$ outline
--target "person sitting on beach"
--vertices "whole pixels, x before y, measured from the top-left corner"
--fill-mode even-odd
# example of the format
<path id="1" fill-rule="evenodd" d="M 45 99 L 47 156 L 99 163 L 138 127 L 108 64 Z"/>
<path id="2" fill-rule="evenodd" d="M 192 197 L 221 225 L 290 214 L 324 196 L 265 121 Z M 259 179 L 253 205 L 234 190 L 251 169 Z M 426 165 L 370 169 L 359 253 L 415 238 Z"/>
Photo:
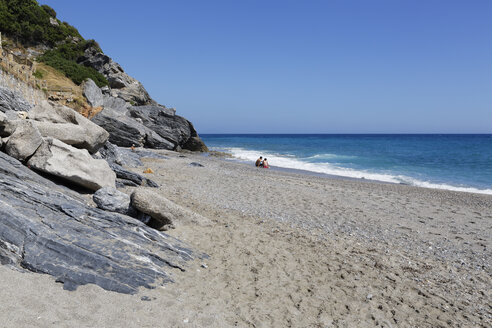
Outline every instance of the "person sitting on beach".
<path id="1" fill-rule="evenodd" d="M 266 157 L 263 161 L 263 166 L 261 167 L 265 168 L 269 168 L 269 165 Z"/>
<path id="2" fill-rule="evenodd" d="M 255 165 L 256 167 L 260 167 L 261 166 L 263 161 L 262 160 L 262 156 L 260 156 L 256 161 Z"/>

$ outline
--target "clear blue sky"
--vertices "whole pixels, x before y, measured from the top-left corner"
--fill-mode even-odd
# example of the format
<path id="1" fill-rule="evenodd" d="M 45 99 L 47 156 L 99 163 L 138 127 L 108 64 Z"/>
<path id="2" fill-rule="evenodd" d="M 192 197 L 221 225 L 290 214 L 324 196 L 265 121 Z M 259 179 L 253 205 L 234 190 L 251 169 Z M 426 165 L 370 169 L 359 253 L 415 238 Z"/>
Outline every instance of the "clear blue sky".
<path id="1" fill-rule="evenodd" d="M 120 63 L 127 73 L 141 81 L 154 99 L 160 103 L 177 109 L 177 113 L 192 121 L 199 133 L 492 133 L 492 0 L 464 0 L 359 0 L 322 1 L 214 0 L 137 1 L 95 0 L 74 1 L 60 0 L 37 0 L 52 7 L 58 12 L 58 18 L 74 25 L 85 38 L 94 38 L 99 42 L 104 52 Z"/>

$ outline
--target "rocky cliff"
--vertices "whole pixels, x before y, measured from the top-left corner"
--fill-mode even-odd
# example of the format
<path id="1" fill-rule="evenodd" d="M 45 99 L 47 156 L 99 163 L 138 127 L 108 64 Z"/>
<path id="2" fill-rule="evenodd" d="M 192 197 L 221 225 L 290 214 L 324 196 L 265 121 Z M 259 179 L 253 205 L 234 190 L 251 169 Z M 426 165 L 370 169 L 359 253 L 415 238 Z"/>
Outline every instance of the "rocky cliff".
<path id="1" fill-rule="evenodd" d="M 85 50 L 84 55 L 78 58 L 78 63 L 85 66 L 92 67 L 105 76 L 110 85 L 100 88 L 91 80 L 87 80 L 83 85 L 84 94 L 90 104 L 94 107 L 100 106 L 104 109 L 93 118 L 94 122 L 107 130 L 110 134 L 110 142 L 120 146 L 140 146 L 152 148 L 175 150 L 185 149 L 193 151 L 208 151 L 207 147 L 199 137 L 191 122 L 180 116 L 175 115 L 175 111 L 159 104 L 151 98 L 142 83 L 125 73 L 121 66 L 94 46 Z"/>
<path id="2" fill-rule="evenodd" d="M 0 0 L 0 5 L 6 13 L 0 16 L 0 31 L 11 38 L 6 43 L 7 48 L 3 49 L 0 41 L 0 64 L 10 63 L 1 69 L 17 66 L 15 57 L 23 68 L 25 63 L 41 62 L 56 69 L 74 82 L 77 86 L 81 86 L 88 103 L 93 108 L 84 110 L 85 116 L 91 116 L 95 113 L 99 113 L 93 121 L 110 132 L 110 141 L 121 146 L 139 146 L 172 150 L 188 149 L 194 151 L 207 151 L 206 146 L 199 137 L 191 122 L 175 114 L 174 110 L 159 104 L 151 98 L 142 83 L 127 74 L 122 67 L 102 51 L 98 43 L 93 40 L 85 40 L 74 27 L 57 19 L 55 10 L 45 5 L 41 6 L 34 0 L 19 2 Z M 60 88 L 55 85 L 45 85 L 38 80 L 34 81 L 28 75 L 39 77 L 33 65 L 28 65 L 30 69 L 17 74 L 35 85 L 42 85 L 47 91 Z M 75 102 L 73 95 L 63 95 L 63 104 L 76 109 L 80 109 L 80 100 Z M 33 29 L 20 29 L 14 28 L 15 23 L 23 24 Z M 54 97 L 50 100 L 58 101 L 60 97 Z M 71 91 L 61 90 L 66 94 Z"/>

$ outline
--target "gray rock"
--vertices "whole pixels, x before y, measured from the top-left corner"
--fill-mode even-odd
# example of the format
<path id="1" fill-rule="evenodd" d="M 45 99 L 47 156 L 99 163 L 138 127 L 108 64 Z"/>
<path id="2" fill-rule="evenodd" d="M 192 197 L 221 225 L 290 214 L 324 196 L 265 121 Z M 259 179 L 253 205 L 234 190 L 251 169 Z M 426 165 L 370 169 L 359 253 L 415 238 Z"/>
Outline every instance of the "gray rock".
<path id="1" fill-rule="evenodd" d="M 141 159 L 140 161 L 141 156 L 136 151 L 132 151 L 129 149 L 122 148 L 115 145 L 107 141 L 104 146 L 99 149 L 99 153 L 102 158 L 108 161 L 108 163 L 115 163 L 119 165 L 122 165 L 130 167 L 136 167 L 143 166 Z"/>
<path id="2" fill-rule="evenodd" d="M 168 116 L 175 116 L 176 109 L 172 108 L 168 108 L 164 106 L 160 105 L 145 105 L 143 106 L 132 106 L 131 109 L 133 109 L 137 110 L 141 112 L 146 112 L 153 113 L 157 110 L 157 115 L 162 114 L 164 114 Z"/>
<path id="3" fill-rule="evenodd" d="M 188 139 L 188 140 L 183 146 L 183 148 L 191 151 L 206 152 L 210 151 L 208 149 L 208 148 L 202 140 L 197 136 L 193 136 Z"/>
<path id="4" fill-rule="evenodd" d="M 111 169 L 115 172 L 117 178 L 124 180 L 128 180 L 134 183 L 130 185 L 140 186 L 144 185 L 144 179 L 145 179 L 142 175 L 126 170 L 121 166 L 117 164 L 113 163 L 108 165 L 112 168 Z"/>
<path id="5" fill-rule="evenodd" d="M 29 111 L 32 106 L 23 98 L 21 94 L 10 89 L 0 86 L 0 111 L 5 112 L 10 110 L 13 111 Z"/>
<path id="6" fill-rule="evenodd" d="M 105 187 L 96 191 L 93 196 L 94 201 L 98 207 L 104 210 L 112 212 L 117 212 L 123 214 L 129 215 L 133 212 L 130 207 L 130 196 L 111 187 Z"/>
<path id="7" fill-rule="evenodd" d="M 162 138 L 173 144 L 172 148 L 161 145 L 145 145 L 152 148 L 172 149 L 176 151 L 179 147 L 194 151 L 208 151 L 207 147 L 199 137 L 191 122 L 178 115 L 175 115 L 175 110 L 158 105 L 151 105 L 147 106 L 133 106 L 129 108 L 128 113 L 131 117 L 141 121 L 143 125 L 152 130 Z"/>
<path id="8" fill-rule="evenodd" d="M 98 107 L 103 106 L 104 102 L 103 95 L 101 90 L 92 79 L 87 79 L 87 80 L 83 82 L 81 86 L 83 91 L 83 94 L 86 98 L 90 106 L 94 107 Z"/>
<path id="9" fill-rule="evenodd" d="M 141 212 L 149 215 L 159 223 L 160 223 L 159 229 L 167 229 L 171 227 L 183 224 L 192 224 L 205 225 L 210 224 L 210 220 L 175 203 L 156 193 L 152 189 L 144 188 L 139 188 L 134 191 L 131 197 L 132 206 Z"/>
<path id="10" fill-rule="evenodd" d="M 95 48 L 91 47 L 85 50 L 85 54 L 79 59 L 79 63 L 97 70 L 106 77 L 112 90 L 116 93 L 118 97 L 123 99 L 128 102 L 133 102 L 140 105 L 150 104 L 154 103 L 141 83 L 124 72 L 120 65 L 115 62 L 109 57 Z"/>
<path id="11" fill-rule="evenodd" d="M 27 164 L 31 167 L 38 170 L 61 178 L 81 186 L 95 191 L 103 187 L 115 187 L 116 174 L 111 169 L 105 160 L 93 159 L 86 149 L 77 149 L 56 139 L 50 138 L 46 138 L 38 149 L 30 159 Z"/>
<path id="12" fill-rule="evenodd" d="M 159 147 L 166 149 L 174 149 L 179 145 L 183 145 L 191 136 L 191 132 L 189 122 L 185 119 L 179 116 L 172 114 L 164 107 L 156 105 L 157 106 L 133 106 L 129 108 L 129 115 L 134 118 L 138 118 L 142 120 L 144 126 L 154 131 L 162 138 L 172 143 L 172 147 Z"/>
<path id="13" fill-rule="evenodd" d="M 145 146 L 154 148 L 167 149 L 173 149 L 175 145 L 147 127 L 128 116 L 126 112 L 117 111 L 110 108 L 106 108 L 93 117 L 92 121 L 110 133 L 109 141 L 114 144 L 124 147 L 129 147 L 133 146 L 137 147 L 141 147 Z"/>
<path id="14" fill-rule="evenodd" d="M 124 188 L 128 186 L 129 187 L 139 187 L 139 185 L 129 180 L 128 180 L 117 178 L 115 184 L 117 188 Z"/>
<path id="15" fill-rule="evenodd" d="M 150 157 L 151 154 L 156 158 L 162 158 L 163 156 L 146 151 L 140 151 L 121 148 L 108 142 L 99 151 L 97 156 L 92 156 L 95 158 L 105 159 L 118 178 L 117 183 L 123 186 L 147 186 L 157 188 L 158 184 L 151 180 L 142 176 L 142 175 L 129 171 L 123 168 L 122 165 L 133 167 L 138 167 L 144 165 L 139 158 L 146 157 Z"/>
<path id="16" fill-rule="evenodd" d="M 3 118 L 0 117 L 0 136 L 3 137 L 7 137 L 11 135 L 15 130 L 21 121 L 22 120 L 16 119 L 10 119 L 6 116 Z"/>
<path id="17" fill-rule="evenodd" d="M 77 148 L 83 148 L 92 153 L 96 152 L 109 138 L 109 133 L 99 126 L 84 117 L 70 108 L 54 103 L 44 102 L 34 107 L 28 114 L 28 117 L 36 122 L 34 123 L 43 137 L 53 137 Z"/>
<path id="18" fill-rule="evenodd" d="M 192 162 L 188 165 L 190 166 L 199 167 L 204 167 L 203 165 L 197 162 Z"/>
<path id="19" fill-rule="evenodd" d="M 145 147 L 147 147 L 157 149 L 166 149 L 170 150 L 175 148 L 174 144 L 171 142 L 162 137 L 157 133 L 151 129 L 147 129 L 147 132 L 145 142 Z"/>
<path id="20" fill-rule="evenodd" d="M 78 285 L 95 284 L 107 290 L 123 293 L 137 293 L 140 287 L 152 288 L 162 283 L 173 281 L 173 277 L 167 272 L 174 268 L 184 271 L 189 261 L 205 255 L 191 251 L 187 245 L 172 237 L 148 227 L 136 219 L 121 214 L 108 212 L 87 206 L 77 194 L 38 175 L 4 153 L 0 153 L 0 263 L 18 269 L 48 274 L 64 284 L 64 288 L 70 290 L 76 289 Z"/>
<path id="21" fill-rule="evenodd" d="M 93 122 L 106 130 L 109 134 L 109 141 L 114 144 L 124 147 L 130 147 L 133 145 L 139 147 L 143 146 L 145 143 L 147 133 L 147 129 L 145 127 L 123 113 L 109 108 L 105 108 L 91 119 Z"/>
<path id="22" fill-rule="evenodd" d="M 158 189 L 159 185 L 150 179 L 146 178 L 141 175 L 127 170 L 117 164 L 113 163 L 109 164 L 111 168 L 115 173 L 118 180 L 125 185 L 132 186 L 146 186 Z"/>
<path id="23" fill-rule="evenodd" d="M 127 102 L 124 100 L 120 98 L 114 97 L 107 95 L 103 95 L 103 107 L 112 109 L 118 112 L 125 113 L 126 113 L 129 106 Z"/>
<path id="24" fill-rule="evenodd" d="M 197 137 L 196 132 L 190 123 L 185 119 L 174 114 L 174 110 L 168 109 L 163 106 L 150 106 L 121 107 L 117 110 L 106 107 L 93 118 L 92 121 L 110 133 L 109 141 L 114 144 L 124 147 L 129 147 L 133 146 L 172 150 L 176 149 L 180 145 L 184 146 L 193 136 L 197 140 L 193 143 L 189 142 L 189 146 L 194 149 L 202 149 L 203 142 Z"/>
<path id="25" fill-rule="evenodd" d="M 36 128 L 30 121 L 22 120 L 17 126 L 15 130 L 10 136 L 8 142 L 6 143 L 5 150 L 7 154 L 21 161 L 23 161 L 35 153 L 35 152 L 42 143 L 42 136 Z"/>

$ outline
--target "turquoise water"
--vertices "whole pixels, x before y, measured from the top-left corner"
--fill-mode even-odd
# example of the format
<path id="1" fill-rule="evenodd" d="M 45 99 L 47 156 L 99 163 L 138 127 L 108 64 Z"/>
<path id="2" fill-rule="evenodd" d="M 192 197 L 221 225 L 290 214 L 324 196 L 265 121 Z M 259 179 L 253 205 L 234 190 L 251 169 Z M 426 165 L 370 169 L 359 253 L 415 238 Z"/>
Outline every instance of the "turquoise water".
<path id="1" fill-rule="evenodd" d="M 237 159 L 252 163 L 260 156 L 267 157 L 271 166 L 303 170 L 347 177 L 371 179 L 387 182 L 402 183 L 426 187 L 492 194 L 492 135 L 329 135 L 232 135 L 206 134 L 201 136 L 210 149 L 229 152 Z"/>

